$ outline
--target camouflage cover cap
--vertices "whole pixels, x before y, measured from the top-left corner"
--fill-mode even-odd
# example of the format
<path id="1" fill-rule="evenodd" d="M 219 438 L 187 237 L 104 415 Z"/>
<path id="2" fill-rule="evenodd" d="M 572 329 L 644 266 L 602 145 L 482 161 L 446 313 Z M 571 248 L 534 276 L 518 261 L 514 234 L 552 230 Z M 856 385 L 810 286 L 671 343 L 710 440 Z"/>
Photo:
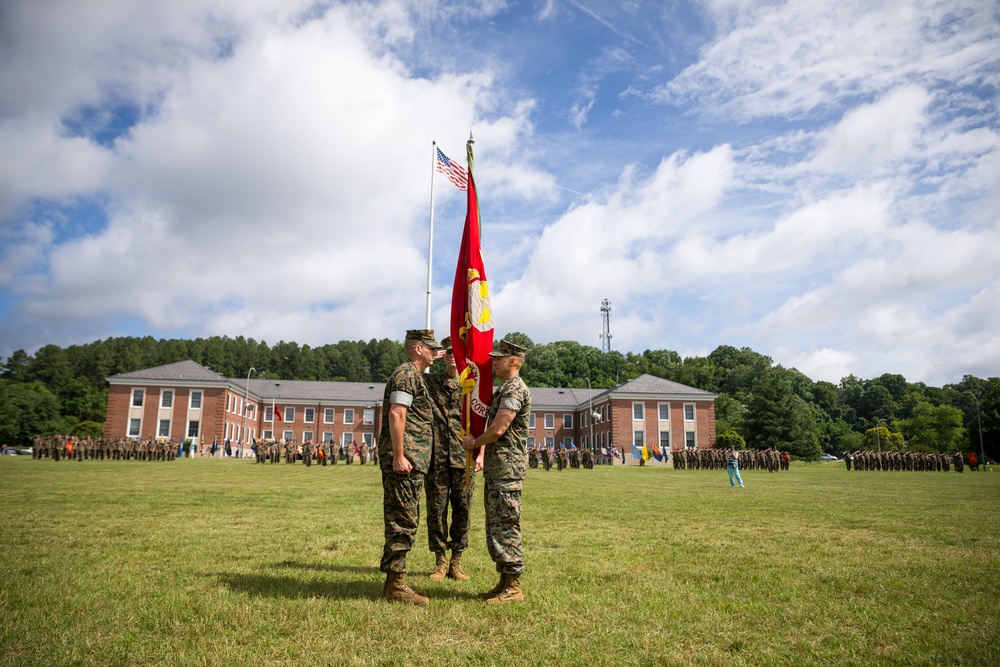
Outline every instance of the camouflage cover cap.
<path id="1" fill-rule="evenodd" d="M 505 340 L 501 340 L 495 344 L 493 350 L 490 354 L 491 357 L 503 357 L 512 356 L 522 358 L 525 356 L 525 349 L 515 344 Z"/>
<path id="2" fill-rule="evenodd" d="M 443 338 L 441 344 L 443 348 L 447 351 L 452 351 L 452 347 L 451 340 L 450 336 Z"/>
<path id="3" fill-rule="evenodd" d="M 435 339 L 434 331 L 431 329 L 417 329 L 415 330 L 407 330 L 405 339 L 410 340 L 419 341 L 429 348 L 437 350 L 442 349 L 442 345 L 438 343 Z"/>

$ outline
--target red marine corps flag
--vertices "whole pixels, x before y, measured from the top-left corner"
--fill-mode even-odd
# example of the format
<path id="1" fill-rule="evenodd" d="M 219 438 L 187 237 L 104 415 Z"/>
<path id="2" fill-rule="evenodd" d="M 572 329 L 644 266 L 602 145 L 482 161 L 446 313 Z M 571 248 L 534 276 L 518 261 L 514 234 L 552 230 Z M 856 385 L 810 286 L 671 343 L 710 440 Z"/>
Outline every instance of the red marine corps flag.
<path id="1" fill-rule="evenodd" d="M 474 179 L 473 141 L 471 135 L 467 145 L 468 176 L 467 199 L 467 215 L 457 263 L 452 299 L 450 332 L 455 360 L 459 372 L 463 398 L 462 410 L 463 434 L 480 435 L 486 430 L 486 415 L 493 391 L 492 371 L 493 321 L 487 280 L 481 248 L 481 234 L 478 201 Z M 472 452 L 467 452 L 466 464 L 467 484 L 475 456 Z"/>

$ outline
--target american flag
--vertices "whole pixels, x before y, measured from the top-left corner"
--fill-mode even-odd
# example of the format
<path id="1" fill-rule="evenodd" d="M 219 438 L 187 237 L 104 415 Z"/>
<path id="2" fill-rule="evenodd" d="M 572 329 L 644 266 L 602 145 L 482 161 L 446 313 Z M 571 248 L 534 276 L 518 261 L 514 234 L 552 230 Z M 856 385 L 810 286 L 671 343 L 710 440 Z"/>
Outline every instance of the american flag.
<path id="1" fill-rule="evenodd" d="M 468 179 L 466 169 L 449 158 L 439 149 L 437 150 L 436 170 L 446 176 L 455 185 L 462 191 L 466 191 Z"/>

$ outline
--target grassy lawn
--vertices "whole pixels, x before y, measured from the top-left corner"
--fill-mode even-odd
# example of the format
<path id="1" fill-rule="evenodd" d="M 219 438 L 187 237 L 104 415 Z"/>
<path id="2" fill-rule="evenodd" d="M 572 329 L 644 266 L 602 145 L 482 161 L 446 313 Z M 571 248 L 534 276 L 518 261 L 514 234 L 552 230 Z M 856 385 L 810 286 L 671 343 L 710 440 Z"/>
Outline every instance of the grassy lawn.
<path id="1" fill-rule="evenodd" d="M 0 523 L 0 665 L 248 665 L 255 664 L 624 665 L 1000 665 L 1000 473 L 845 472 L 842 464 L 796 464 L 785 473 L 743 472 L 746 489 L 730 490 L 725 472 L 616 467 L 558 472 L 530 471 L 524 487 L 525 603 L 495 609 L 473 597 L 497 578 L 483 542 L 482 493 L 477 489 L 470 551 L 464 560 L 468 583 L 427 581 L 433 562 L 423 531 L 409 560 L 410 581 L 432 598 L 423 610 L 379 602 L 382 534 L 380 475 L 374 467 L 259 466 L 245 461 L 178 460 L 170 463 L 33 461 L 25 457 L 0 458 L 3 513 Z"/>

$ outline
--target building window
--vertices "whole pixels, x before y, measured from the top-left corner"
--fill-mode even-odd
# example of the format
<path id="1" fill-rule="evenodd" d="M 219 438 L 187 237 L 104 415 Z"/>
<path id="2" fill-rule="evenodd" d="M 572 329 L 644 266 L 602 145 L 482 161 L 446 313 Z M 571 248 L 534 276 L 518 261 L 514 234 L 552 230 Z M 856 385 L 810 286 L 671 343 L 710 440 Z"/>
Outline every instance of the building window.
<path id="1" fill-rule="evenodd" d="M 306 407 L 308 408 L 304 408 L 304 423 L 313 423 L 315 415 L 315 409 L 310 407 Z"/>
<path id="2" fill-rule="evenodd" d="M 371 433 L 366 432 L 362 434 L 363 440 L 367 445 L 371 446 L 373 442 L 373 434 Z"/>
<path id="3" fill-rule="evenodd" d="M 670 403 L 659 403 L 658 406 L 659 417 L 659 421 L 669 421 Z"/>
<path id="4" fill-rule="evenodd" d="M 333 424 L 335 419 L 335 408 L 324 408 L 324 424 Z"/>
<path id="5" fill-rule="evenodd" d="M 691 431 L 687 431 L 685 434 L 685 446 L 688 448 L 696 448 L 696 443 L 695 432 Z"/>
<path id="6" fill-rule="evenodd" d="M 573 428 L 573 414 L 563 414 L 563 428 L 569 429 Z"/>
<path id="7" fill-rule="evenodd" d="M 554 414 L 549 413 L 544 415 L 544 428 L 548 430 L 554 429 Z"/>
<path id="8" fill-rule="evenodd" d="M 273 431 L 269 430 L 266 430 L 262 431 L 262 438 L 265 440 L 269 440 L 273 439 Z"/>
<path id="9" fill-rule="evenodd" d="M 141 419 L 129 419 L 129 437 L 133 437 L 136 438 L 140 437 Z"/>
<path id="10" fill-rule="evenodd" d="M 159 422 L 158 433 L 158 437 L 165 438 L 170 438 L 170 419 L 160 419 Z"/>
<path id="11" fill-rule="evenodd" d="M 199 434 L 200 424 L 199 420 L 191 420 L 188 424 L 188 430 L 187 437 L 192 438 L 198 438 Z"/>
<path id="12" fill-rule="evenodd" d="M 144 389 L 132 389 L 132 407 L 142 407 L 144 399 Z"/>
<path id="13" fill-rule="evenodd" d="M 285 407 L 284 410 L 284 416 L 283 421 L 287 423 L 293 423 L 295 420 L 295 407 Z"/>
<path id="14" fill-rule="evenodd" d="M 311 431 L 305 431 L 303 434 L 303 442 L 312 442 L 313 438 L 313 432 Z"/>
<path id="15" fill-rule="evenodd" d="M 287 430 L 283 431 L 283 440 L 286 442 L 291 442 L 294 438 L 294 434 L 292 430 Z"/>
<path id="16" fill-rule="evenodd" d="M 640 402 L 636 402 L 632 404 L 633 412 L 633 420 L 640 421 L 644 419 L 644 404 Z"/>
<path id="17" fill-rule="evenodd" d="M 685 421 L 695 421 L 695 408 L 694 404 L 684 404 L 684 417 Z"/>
<path id="18" fill-rule="evenodd" d="M 370 425 L 374 424 L 374 409 L 365 409 L 363 413 L 363 424 Z"/>
<path id="19" fill-rule="evenodd" d="M 173 394 L 174 394 L 173 390 L 161 390 L 161 403 L 160 407 L 167 409 L 172 408 Z"/>
<path id="20" fill-rule="evenodd" d="M 670 435 L 669 431 L 659 431 L 659 446 L 662 451 L 666 451 L 670 449 Z"/>
<path id="21" fill-rule="evenodd" d="M 330 443 L 334 441 L 334 436 L 333 432 L 328 431 L 322 433 L 322 442 L 326 443 Z"/>
<path id="22" fill-rule="evenodd" d="M 227 399 L 227 406 L 226 411 L 228 412 L 232 412 L 233 410 L 233 396 L 228 394 Z"/>
<path id="23" fill-rule="evenodd" d="M 195 410 L 200 410 L 202 406 L 202 399 L 203 391 L 192 391 L 190 395 L 190 409 Z"/>
<path id="24" fill-rule="evenodd" d="M 354 438 L 352 432 L 345 432 L 342 436 L 342 442 L 345 446 L 349 445 L 353 442 Z"/>
<path id="25" fill-rule="evenodd" d="M 535 429 L 536 425 L 536 416 L 534 412 L 532 412 L 529 416 L 529 429 Z"/>
<path id="26" fill-rule="evenodd" d="M 273 422 L 273 406 L 267 406 L 263 409 L 265 410 L 264 415 L 264 422 Z"/>
<path id="27" fill-rule="evenodd" d="M 550 436 L 546 436 L 548 437 L 545 437 L 545 446 L 548 448 L 552 448 L 554 444 L 554 438 Z"/>
<path id="28" fill-rule="evenodd" d="M 573 439 L 574 438 L 566 436 L 568 437 L 564 437 L 563 444 L 566 449 L 570 448 L 573 443 Z"/>
<path id="29" fill-rule="evenodd" d="M 346 408 L 344 411 L 344 424 L 354 424 L 354 409 Z"/>
<path id="30" fill-rule="evenodd" d="M 530 448 L 534 447 L 535 443 L 535 438 L 532 436 L 528 436 L 527 439 L 527 447 Z"/>
<path id="31" fill-rule="evenodd" d="M 644 431 L 638 430 L 633 432 L 633 444 L 640 448 L 644 445 Z"/>

